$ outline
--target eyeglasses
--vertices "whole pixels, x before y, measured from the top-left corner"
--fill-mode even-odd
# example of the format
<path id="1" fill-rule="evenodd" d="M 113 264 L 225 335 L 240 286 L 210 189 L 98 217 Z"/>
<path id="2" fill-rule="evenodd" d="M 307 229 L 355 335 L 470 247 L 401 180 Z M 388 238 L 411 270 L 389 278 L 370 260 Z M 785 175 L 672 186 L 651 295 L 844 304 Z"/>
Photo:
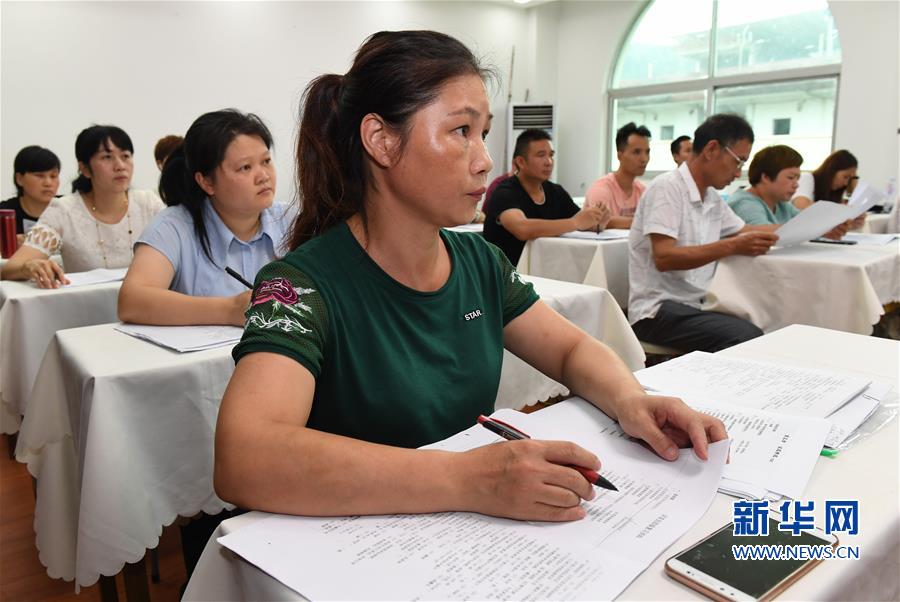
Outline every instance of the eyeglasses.
<path id="1" fill-rule="evenodd" d="M 741 170 L 745 164 L 746 164 L 747 160 L 741 158 L 736 154 L 726 145 L 722 147 L 734 158 L 737 163 L 736 170 Z"/>

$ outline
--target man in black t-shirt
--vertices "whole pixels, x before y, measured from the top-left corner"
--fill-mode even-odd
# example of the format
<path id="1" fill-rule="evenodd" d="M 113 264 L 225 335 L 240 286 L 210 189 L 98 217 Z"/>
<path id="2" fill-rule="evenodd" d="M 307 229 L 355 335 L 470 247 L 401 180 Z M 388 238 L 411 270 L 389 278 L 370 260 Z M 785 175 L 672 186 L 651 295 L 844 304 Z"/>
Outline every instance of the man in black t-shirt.
<path id="1" fill-rule="evenodd" d="M 512 263 L 516 266 L 527 240 L 544 236 L 554 236 L 576 230 L 602 230 L 611 217 L 607 206 L 580 210 L 571 197 L 560 185 L 550 182 L 554 160 L 554 152 L 549 132 L 537 129 L 529 129 L 522 132 L 517 139 L 513 159 L 516 170 L 515 175 L 500 183 L 493 192 L 486 213 L 484 231 L 485 239 L 501 248 Z"/>

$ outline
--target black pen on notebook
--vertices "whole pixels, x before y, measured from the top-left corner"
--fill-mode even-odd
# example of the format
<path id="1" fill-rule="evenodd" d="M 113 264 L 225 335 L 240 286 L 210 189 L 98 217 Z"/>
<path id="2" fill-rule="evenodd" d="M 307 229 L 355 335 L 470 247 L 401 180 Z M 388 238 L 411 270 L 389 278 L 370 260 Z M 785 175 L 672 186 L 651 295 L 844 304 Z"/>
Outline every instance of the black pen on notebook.
<path id="1" fill-rule="evenodd" d="M 252 284 L 245 279 L 237 272 L 230 267 L 226 266 L 225 271 L 232 277 L 243 284 L 248 288 L 252 290 L 254 288 Z"/>
<path id="2" fill-rule="evenodd" d="M 514 440 L 529 439 L 530 436 L 516 428 L 498 419 L 480 415 L 477 420 L 478 423 L 492 432 L 508 440 Z M 613 491 L 619 490 L 609 481 L 603 477 L 596 471 L 582 467 L 573 465 L 566 465 L 581 473 L 590 483 L 599 487 Z"/>

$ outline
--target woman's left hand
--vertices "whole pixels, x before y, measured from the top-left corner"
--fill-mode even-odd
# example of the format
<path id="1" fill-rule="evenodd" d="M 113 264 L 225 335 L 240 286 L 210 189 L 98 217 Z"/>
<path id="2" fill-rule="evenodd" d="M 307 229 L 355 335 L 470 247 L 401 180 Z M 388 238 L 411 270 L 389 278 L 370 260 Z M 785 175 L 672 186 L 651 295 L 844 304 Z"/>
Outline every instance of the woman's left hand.
<path id="1" fill-rule="evenodd" d="M 678 398 L 640 394 L 625 400 L 617 406 L 617 417 L 621 426 L 626 433 L 647 442 L 660 457 L 671 461 L 678 458 L 678 448 L 692 445 L 698 457 L 705 461 L 708 457 L 707 448 L 709 443 L 727 439 L 727 434 L 724 424 L 716 418 L 692 409 Z"/>

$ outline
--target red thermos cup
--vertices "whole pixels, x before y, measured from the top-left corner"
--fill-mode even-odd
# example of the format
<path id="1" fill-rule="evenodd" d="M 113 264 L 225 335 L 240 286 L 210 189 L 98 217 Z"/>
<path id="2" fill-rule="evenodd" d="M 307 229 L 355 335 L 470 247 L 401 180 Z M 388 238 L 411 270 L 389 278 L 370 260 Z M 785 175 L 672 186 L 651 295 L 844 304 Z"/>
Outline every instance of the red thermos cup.
<path id="1" fill-rule="evenodd" d="M 18 247 L 18 243 L 16 235 L 16 216 L 14 210 L 4 209 L 0 211 L 0 255 L 3 258 L 9 258 L 14 254 Z"/>

